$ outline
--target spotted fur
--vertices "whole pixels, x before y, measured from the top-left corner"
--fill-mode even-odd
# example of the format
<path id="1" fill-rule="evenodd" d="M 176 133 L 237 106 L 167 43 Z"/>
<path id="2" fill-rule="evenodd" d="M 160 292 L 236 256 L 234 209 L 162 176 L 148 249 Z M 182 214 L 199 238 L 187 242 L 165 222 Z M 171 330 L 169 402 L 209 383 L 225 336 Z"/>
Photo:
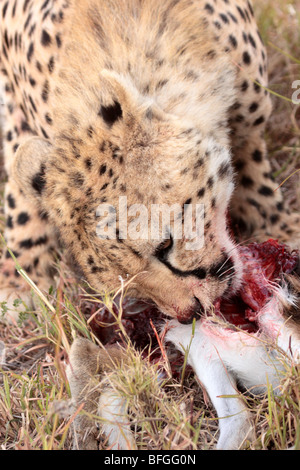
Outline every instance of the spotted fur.
<path id="1" fill-rule="evenodd" d="M 20 264 L 40 287 L 47 289 L 52 281 L 52 262 L 58 233 L 91 284 L 99 290 L 119 288 L 120 279 L 135 278 L 131 285 L 132 295 L 153 299 L 168 315 L 189 319 L 192 312 L 205 309 L 229 288 L 233 291 L 239 286 L 242 268 L 233 240 L 227 229 L 227 213 L 229 208 L 233 227 L 240 239 L 252 236 L 263 238 L 271 236 L 287 241 L 292 240 L 299 220 L 286 208 L 280 191 L 272 180 L 263 134 L 271 109 L 267 83 L 266 52 L 256 25 L 251 4 L 246 0 L 129 0 L 125 2 L 120 0 L 16 0 L 0 2 L 1 78 L 4 103 L 3 127 L 5 162 L 8 179 L 5 192 L 6 243 Z M 204 204 L 205 247 L 187 254 L 183 240 L 176 240 L 165 249 L 163 229 L 160 240 L 124 240 L 119 232 L 116 240 L 101 240 L 96 236 L 97 217 L 96 209 L 102 202 L 117 206 L 120 195 L 127 196 L 128 204 L 143 203 L 149 210 L 152 204 Z M 9 253 L 5 251 L 0 274 L 0 301 L 28 295 L 28 288 L 19 277 Z M 234 279 L 219 270 L 227 258 L 235 272 Z"/>

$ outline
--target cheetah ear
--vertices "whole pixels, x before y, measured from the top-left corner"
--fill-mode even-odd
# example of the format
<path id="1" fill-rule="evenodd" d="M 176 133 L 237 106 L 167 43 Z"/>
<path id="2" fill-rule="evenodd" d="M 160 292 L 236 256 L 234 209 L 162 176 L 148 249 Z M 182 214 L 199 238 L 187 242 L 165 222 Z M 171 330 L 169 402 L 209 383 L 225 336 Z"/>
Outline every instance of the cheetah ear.
<path id="1" fill-rule="evenodd" d="M 100 72 L 101 77 L 104 81 L 109 95 L 113 98 L 115 103 L 118 103 L 120 111 L 119 118 L 123 112 L 128 110 L 130 100 L 129 95 L 136 90 L 128 90 L 128 87 L 130 87 L 130 82 L 124 77 L 115 72 L 105 69 Z"/>
<path id="2" fill-rule="evenodd" d="M 108 106 L 102 105 L 99 113 L 107 124 L 111 126 L 117 121 L 122 119 L 125 124 L 132 124 L 133 121 L 138 121 L 145 115 L 151 113 L 156 119 L 163 120 L 167 119 L 166 115 L 158 106 L 152 98 L 146 97 L 139 92 L 130 79 L 111 70 L 104 69 L 100 74 L 110 98 L 114 102 Z"/>
<path id="3" fill-rule="evenodd" d="M 12 169 L 12 177 L 26 196 L 36 200 L 41 198 L 46 182 L 46 166 L 52 146 L 49 141 L 38 137 L 32 137 L 22 144 L 19 147 L 16 154 Z"/>

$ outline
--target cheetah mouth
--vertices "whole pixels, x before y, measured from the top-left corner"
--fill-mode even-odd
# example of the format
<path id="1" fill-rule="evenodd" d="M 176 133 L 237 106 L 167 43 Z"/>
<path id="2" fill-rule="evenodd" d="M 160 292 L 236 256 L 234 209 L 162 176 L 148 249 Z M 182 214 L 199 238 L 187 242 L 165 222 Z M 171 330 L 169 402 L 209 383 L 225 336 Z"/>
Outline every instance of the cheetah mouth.
<path id="1" fill-rule="evenodd" d="M 252 333 L 259 331 L 259 315 L 269 303 L 278 293 L 278 288 L 286 283 L 283 277 L 299 270 L 299 251 L 290 251 L 287 246 L 271 239 L 263 243 L 255 243 L 239 248 L 240 257 L 244 267 L 242 285 L 238 293 L 231 297 L 227 295 L 215 301 L 211 312 L 213 317 L 219 319 L 225 328 L 237 328 Z M 121 317 L 123 329 L 138 349 L 145 349 L 151 344 L 152 351 L 157 345 L 157 333 L 167 318 L 152 301 L 147 302 L 132 298 L 117 296 L 110 310 L 102 303 L 97 304 L 93 303 L 88 307 L 83 308 L 90 320 L 90 325 L 94 333 L 103 344 L 112 344 L 123 339 L 120 328 L 115 318 Z M 199 314 L 195 310 L 196 318 L 200 319 Z M 210 315 L 209 311 L 206 315 Z"/>

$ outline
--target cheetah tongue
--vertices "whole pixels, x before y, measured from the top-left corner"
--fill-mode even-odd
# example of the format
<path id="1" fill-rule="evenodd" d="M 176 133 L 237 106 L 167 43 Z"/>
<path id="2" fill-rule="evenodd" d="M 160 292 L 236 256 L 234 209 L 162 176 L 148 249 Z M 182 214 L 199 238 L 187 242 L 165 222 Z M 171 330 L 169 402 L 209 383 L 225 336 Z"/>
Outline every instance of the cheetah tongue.
<path id="1" fill-rule="evenodd" d="M 223 317 L 229 322 L 241 328 L 256 332 L 257 328 L 256 319 L 258 314 L 272 296 L 273 292 L 271 287 L 271 283 L 280 281 L 282 274 L 290 274 L 297 268 L 299 261 L 299 252 L 294 251 L 290 252 L 286 246 L 277 242 L 276 240 L 271 239 L 261 244 L 255 243 L 239 248 L 240 257 L 244 268 L 243 281 L 243 285 L 239 293 L 231 299 L 219 299 L 215 304 L 215 310 L 218 315 Z"/>

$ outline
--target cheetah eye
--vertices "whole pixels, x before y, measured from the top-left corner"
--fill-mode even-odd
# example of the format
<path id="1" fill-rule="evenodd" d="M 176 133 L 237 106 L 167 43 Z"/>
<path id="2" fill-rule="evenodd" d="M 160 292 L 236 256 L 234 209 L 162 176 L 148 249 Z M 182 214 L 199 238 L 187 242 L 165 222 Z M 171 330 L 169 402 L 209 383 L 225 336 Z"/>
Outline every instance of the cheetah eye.
<path id="1" fill-rule="evenodd" d="M 167 255 L 172 248 L 173 246 L 173 239 L 171 235 L 169 239 L 165 239 L 156 249 L 155 252 L 155 256 L 160 260 L 165 260 L 167 256 Z"/>

